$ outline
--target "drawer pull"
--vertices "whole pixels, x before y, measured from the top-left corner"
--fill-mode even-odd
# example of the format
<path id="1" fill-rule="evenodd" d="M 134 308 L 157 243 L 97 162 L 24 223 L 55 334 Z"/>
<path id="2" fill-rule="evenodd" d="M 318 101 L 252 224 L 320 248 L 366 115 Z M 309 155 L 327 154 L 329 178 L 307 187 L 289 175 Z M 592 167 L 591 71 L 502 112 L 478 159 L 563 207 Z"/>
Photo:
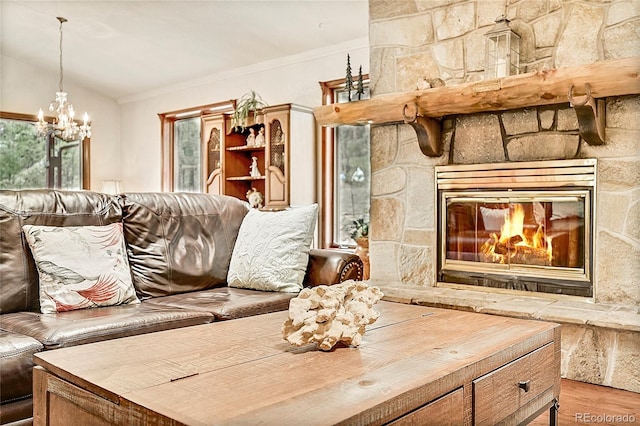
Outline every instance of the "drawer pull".
<path id="1" fill-rule="evenodd" d="M 528 392 L 530 389 L 530 380 L 526 380 L 528 381 L 521 381 L 518 383 L 518 387 L 526 392 Z"/>

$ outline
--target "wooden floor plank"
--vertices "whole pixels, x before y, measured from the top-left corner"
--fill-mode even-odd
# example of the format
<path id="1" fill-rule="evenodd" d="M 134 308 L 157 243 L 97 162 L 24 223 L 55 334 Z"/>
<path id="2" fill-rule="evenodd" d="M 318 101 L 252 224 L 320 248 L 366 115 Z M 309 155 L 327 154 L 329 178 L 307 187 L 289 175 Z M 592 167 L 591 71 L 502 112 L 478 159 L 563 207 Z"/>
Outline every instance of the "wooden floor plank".
<path id="1" fill-rule="evenodd" d="M 640 394 L 604 386 L 594 385 L 572 380 L 562 379 L 561 384 L 559 418 L 559 425 L 585 424 L 606 425 L 640 424 Z M 549 414 L 544 414 L 533 421 L 530 425 L 541 426 L 549 424 Z"/>

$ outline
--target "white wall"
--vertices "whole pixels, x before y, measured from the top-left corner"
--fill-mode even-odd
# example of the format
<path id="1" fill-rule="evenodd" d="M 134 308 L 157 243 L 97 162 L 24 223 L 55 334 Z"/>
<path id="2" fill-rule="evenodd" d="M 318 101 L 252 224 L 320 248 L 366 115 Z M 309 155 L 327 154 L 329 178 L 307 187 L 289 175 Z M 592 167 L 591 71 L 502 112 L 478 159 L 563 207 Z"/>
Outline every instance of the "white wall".
<path id="1" fill-rule="evenodd" d="M 120 125 L 119 107 L 116 101 L 105 97 L 85 88 L 74 85 L 72 81 L 65 77 L 64 88 L 69 93 L 69 99 L 80 116 L 86 111 L 89 115 L 92 122 L 91 155 L 91 189 L 100 191 L 103 180 L 119 178 L 121 174 Z M 40 108 L 47 113 L 48 104 L 55 98 L 55 93 L 58 89 L 58 76 L 57 72 L 44 71 L 5 55 L 0 55 L 0 111 L 36 115 Z"/>
<path id="2" fill-rule="evenodd" d="M 357 73 L 358 67 L 362 65 L 363 73 L 369 73 L 369 51 L 367 39 L 360 39 L 353 42 L 308 52 L 276 61 L 263 63 L 190 82 L 133 98 L 120 100 L 122 155 L 122 178 L 126 191 L 161 191 L 161 156 L 160 121 L 157 114 L 232 99 L 237 99 L 250 90 L 257 91 L 269 105 L 292 103 L 313 107 L 321 105 L 320 81 L 344 78 L 346 69 L 346 56 L 350 53 L 353 72 Z"/>

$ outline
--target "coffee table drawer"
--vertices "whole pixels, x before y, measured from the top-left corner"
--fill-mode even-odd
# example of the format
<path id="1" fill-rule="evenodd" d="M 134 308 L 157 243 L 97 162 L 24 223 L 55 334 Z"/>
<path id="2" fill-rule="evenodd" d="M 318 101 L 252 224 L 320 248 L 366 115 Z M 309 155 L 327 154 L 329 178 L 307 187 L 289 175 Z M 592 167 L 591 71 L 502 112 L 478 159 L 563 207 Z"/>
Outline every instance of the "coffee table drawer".
<path id="1" fill-rule="evenodd" d="M 463 388 L 459 388 L 451 392 L 388 424 L 394 426 L 422 425 L 427 426 L 455 426 L 463 424 L 463 416 L 464 412 L 463 401 Z"/>
<path id="2" fill-rule="evenodd" d="M 474 401 L 473 405 L 474 425 L 495 425 L 515 413 L 522 407 L 546 391 L 553 387 L 557 370 L 554 366 L 555 360 L 554 345 L 550 343 L 511 362 L 500 368 L 473 381 Z"/>

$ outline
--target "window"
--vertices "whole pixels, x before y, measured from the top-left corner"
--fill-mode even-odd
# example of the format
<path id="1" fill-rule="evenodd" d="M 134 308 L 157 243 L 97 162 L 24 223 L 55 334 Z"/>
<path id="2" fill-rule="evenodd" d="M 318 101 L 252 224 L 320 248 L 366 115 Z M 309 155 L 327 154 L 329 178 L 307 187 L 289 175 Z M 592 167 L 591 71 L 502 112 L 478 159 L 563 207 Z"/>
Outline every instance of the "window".
<path id="1" fill-rule="evenodd" d="M 321 240 L 324 247 L 351 247 L 355 245 L 349 234 L 354 220 L 362 218 L 368 222 L 370 203 L 370 125 L 350 126 L 343 125 L 332 128 L 322 128 L 322 189 L 323 205 L 321 221 Z M 323 104 L 347 102 L 348 98 L 344 88 L 344 79 L 320 83 L 323 91 Z M 365 76 L 364 94 L 361 99 L 369 98 L 368 76 Z M 350 96 L 356 96 L 353 90 Z"/>
<path id="2" fill-rule="evenodd" d="M 89 138 L 73 141 L 65 141 L 52 135 L 38 136 L 35 125 L 38 117 L 29 115 L 0 112 L 0 189 L 50 188 L 76 190 L 83 189 L 89 189 L 90 184 L 89 163 Z"/>
<path id="3" fill-rule="evenodd" d="M 202 125 L 203 118 L 211 114 L 219 114 L 233 111 L 235 101 L 229 101 L 160 114 L 161 123 L 162 155 L 162 189 L 166 191 L 189 192 L 203 192 L 206 184 L 203 174 L 203 164 L 208 163 L 208 157 L 203 154 L 210 135 L 206 135 L 203 144 Z"/>
<path id="4" fill-rule="evenodd" d="M 200 164 L 201 160 L 200 137 L 200 120 L 197 116 L 196 118 L 177 119 L 174 124 L 174 157 L 176 160 L 174 164 L 174 188 L 177 191 L 190 192 L 199 192 L 201 189 L 200 179 L 201 171 Z"/>

